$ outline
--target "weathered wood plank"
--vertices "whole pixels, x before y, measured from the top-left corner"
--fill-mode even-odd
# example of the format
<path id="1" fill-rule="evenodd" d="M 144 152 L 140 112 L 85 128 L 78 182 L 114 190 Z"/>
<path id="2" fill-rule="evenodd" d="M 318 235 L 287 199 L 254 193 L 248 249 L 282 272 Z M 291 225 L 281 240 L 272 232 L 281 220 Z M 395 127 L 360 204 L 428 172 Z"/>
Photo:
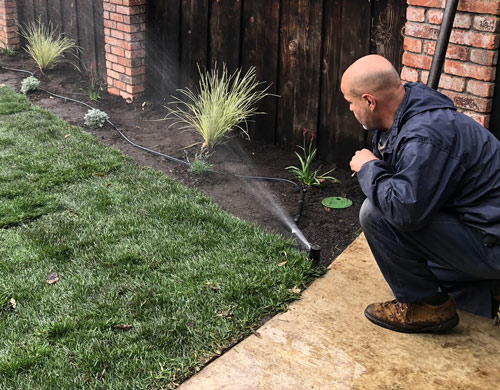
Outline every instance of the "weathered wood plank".
<path id="1" fill-rule="evenodd" d="M 320 71 L 321 45 L 322 17 L 322 0 L 284 0 L 282 4 L 281 17 L 279 91 L 281 98 L 278 103 L 277 143 L 292 147 L 303 142 L 303 129 L 317 130 L 320 82 Z"/>
<path id="2" fill-rule="evenodd" d="M 335 145 L 340 143 L 338 128 L 342 125 L 336 120 L 337 108 L 337 104 L 343 104 L 340 88 L 340 76 L 339 72 L 341 53 L 343 0 L 325 1 L 324 18 L 323 54 L 322 61 L 321 94 L 319 113 L 318 146 L 319 154 L 323 162 L 328 163 L 335 161 Z"/>
<path id="3" fill-rule="evenodd" d="M 82 71 L 86 72 L 95 71 L 97 65 L 96 62 L 95 39 L 94 30 L 94 22 L 93 1 L 84 1 L 78 0 L 76 8 L 78 38 L 78 43 L 82 50 L 80 57 L 81 61 L 80 61 L 83 68 Z"/>
<path id="4" fill-rule="evenodd" d="M 62 33 L 62 29 L 61 8 L 61 0 L 47 0 L 47 6 L 49 18 L 49 20 L 53 27 L 54 28 L 56 29 L 57 33 Z"/>
<path id="5" fill-rule="evenodd" d="M 73 39 L 78 42 L 78 34 L 76 12 L 76 0 L 63 0 L 61 3 L 62 26 L 62 30 L 66 37 Z"/>
<path id="6" fill-rule="evenodd" d="M 277 94 L 279 36 L 280 0 L 267 0 L 265 1 L 245 1 L 243 12 L 241 60 L 244 73 L 253 65 L 256 69 L 256 80 L 266 82 L 265 87 L 271 84 L 268 93 Z M 253 121 L 249 123 L 249 132 L 250 138 L 270 144 L 275 143 L 276 125 L 277 97 L 270 96 L 263 99 L 259 107 L 259 111 L 267 113 L 263 115 L 256 115 Z"/>
<path id="7" fill-rule="evenodd" d="M 217 0 L 211 2 L 209 27 L 210 31 L 209 42 L 209 49 L 210 67 L 213 67 L 216 62 L 219 65 L 225 63 L 229 72 L 232 73 L 239 67 L 240 45 L 241 0 Z"/>
<path id="8" fill-rule="evenodd" d="M 176 90 L 179 86 L 180 39 L 180 11 L 181 4 L 180 0 L 162 0 L 164 1 L 148 2 L 147 5 L 146 24 L 147 28 L 146 39 L 146 90 L 149 95 L 166 99 L 167 101 L 171 100 L 171 95 L 176 95 Z"/>
<path id="9" fill-rule="evenodd" d="M 339 84 L 343 72 L 357 59 L 370 53 L 370 40 L 371 0 L 350 0 L 343 2 L 342 13 L 342 17 L 340 53 L 340 58 L 338 67 L 335 72 Z M 349 107 L 340 91 L 340 83 L 338 86 L 338 92 L 334 98 L 335 113 L 331 119 L 333 133 L 329 136 L 333 159 L 343 168 L 349 168 L 348 164 L 354 152 L 365 145 L 367 133 L 357 121 L 352 113 L 350 112 Z M 323 118 L 323 125 L 326 129 L 327 124 Z"/>
<path id="10" fill-rule="evenodd" d="M 399 72 L 402 67 L 403 39 L 402 30 L 404 26 L 407 4 L 407 0 L 394 0 L 390 1 L 382 0 L 374 0 L 373 7 L 371 38 L 371 52 L 382 55 L 392 63 Z"/>
<path id="11" fill-rule="evenodd" d="M 33 4 L 34 8 L 34 15 L 36 20 L 41 22 L 43 25 L 47 25 L 49 18 L 48 20 L 47 9 L 47 0 L 34 0 Z"/>
<path id="12" fill-rule="evenodd" d="M 17 0 L 16 4 L 17 6 L 18 17 L 20 25 L 23 26 L 32 21 L 35 20 L 34 11 L 34 5 L 33 0 Z"/>
<path id="13" fill-rule="evenodd" d="M 94 31 L 95 48 L 96 58 L 96 71 L 105 81 L 106 77 L 106 66 L 105 53 L 104 30 L 103 7 L 103 0 L 93 0 L 93 9 Z"/>
<path id="14" fill-rule="evenodd" d="M 182 0 L 181 25 L 181 40 L 180 38 L 181 46 L 180 64 L 181 74 L 181 88 L 188 87 L 193 90 L 197 87 L 199 78 L 197 64 L 203 72 L 207 64 L 208 36 L 208 0 Z"/>

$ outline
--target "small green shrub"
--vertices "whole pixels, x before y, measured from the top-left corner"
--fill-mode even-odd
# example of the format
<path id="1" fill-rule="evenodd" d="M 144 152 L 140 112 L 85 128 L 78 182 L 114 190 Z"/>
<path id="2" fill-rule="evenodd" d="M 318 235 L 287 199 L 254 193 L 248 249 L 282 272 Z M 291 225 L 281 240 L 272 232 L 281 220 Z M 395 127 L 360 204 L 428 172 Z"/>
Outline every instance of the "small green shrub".
<path id="1" fill-rule="evenodd" d="M 196 156 L 195 160 L 192 162 L 189 168 L 189 171 L 194 174 L 202 176 L 207 174 L 213 171 L 213 165 L 207 162 L 204 158 L 200 156 Z"/>
<path id="2" fill-rule="evenodd" d="M 26 39 L 27 44 L 25 49 L 37 64 L 42 73 L 46 69 L 50 68 L 63 59 L 65 53 L 71 50 L 79 51 L 79 48 L 74 41 L 65 37 L 61 34 L 57 34 L 55 29 L 51 25 L 45 26 L 39 20 L 32 22 L 20 27 L 20 34 Z"/>
<path id="3" fill-rule="evenodd" d="M 26 78 L 21 82 L 21 89 L 20 89 L 23 94 L 27 94 L 30 91 L 34 91 L 38 89 L 40 85 L 40 81 L 35 77 L 34 76 L 30 76 Z"/>
<path id="4" fill-rule="evenodd" d="M 246 130 L 240 126 L 242 122 L 246 123 L 250 116 L 263 113 L 257 112 L 256 103 L 269 94 L 265 92 L 269 87 L 262 90 L 257 89 L 263 82 L 256 82 L 256 69 L 252 66 L 245 75 L 241 76 L 241 69 L 229 76 L 226 66 L 224 64 L 220 75 L 216 65 L 210 72 L 202 73 L 199 67 L 200 78 L 198 95 L 187 88 L 178 90 L 188 100 L 186 101 L 175 97 L 173 104 L 179 105 L 177 109 L 170 109 L 166 118 L 173 117 L 176 123 L 184 124 L 184 128 L 193 128 L 203 137 L 202 151 L 210 149 L 222 140 L 224 136 L 234 128 L 238 128 L 248 136 Z"/>
<path id="5" fill-rule="evenodd" d="M 89 109 L 84 118 L 84 124 L 90 127 L 98 127 L 102 128 L 105 123 L 109 118 L 109 116 L 104 112 L 98 109 Z"/>

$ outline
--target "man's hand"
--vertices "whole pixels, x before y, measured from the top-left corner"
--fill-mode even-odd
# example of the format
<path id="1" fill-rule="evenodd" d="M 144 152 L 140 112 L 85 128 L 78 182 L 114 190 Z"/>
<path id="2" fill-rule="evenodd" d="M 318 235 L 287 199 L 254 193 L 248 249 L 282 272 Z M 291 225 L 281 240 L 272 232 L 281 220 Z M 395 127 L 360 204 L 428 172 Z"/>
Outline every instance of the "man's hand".
<path id="1" fill-rule="evenodd" d="M 366 162 L 374 160 L 378 160 L 378 159 L 370 150 L 366 149 L 364 149 L 356 151 L 350 162 L 350 166 L 351 170 L 358 173 L 361 168 Z"/>

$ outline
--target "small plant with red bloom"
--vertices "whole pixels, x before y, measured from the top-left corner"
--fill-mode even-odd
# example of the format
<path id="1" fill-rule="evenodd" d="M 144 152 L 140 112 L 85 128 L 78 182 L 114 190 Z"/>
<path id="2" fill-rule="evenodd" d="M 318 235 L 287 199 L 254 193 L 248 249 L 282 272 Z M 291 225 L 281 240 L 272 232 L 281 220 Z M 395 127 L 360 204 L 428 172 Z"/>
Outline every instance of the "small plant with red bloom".
<path id="1" fill-rule="evenodd" d="M 326 180 L 334 182 L 339 182 L 339 180 L 331 176 L 327 176 L 335 169 L 332 169 L 322 174 L 319 174 L 319 169 L 313 169 L 312 165 L 317 153 L 316 147 L 313 147 L 313 142 L 316 135 L 314 131 L 310 132 L 307 128 L 303 128 L 303 146 L 297 146 L 302 150 L 302 155 L 296 151 L 296 154 L 300 163 L 300 167 L 290 166 L 285 168 L 294 174 L 299 182 L 308 187 L 315 186 L 319 186 Z M 306 139 L 309 138 L 308 146 L 306 149 Z"/>

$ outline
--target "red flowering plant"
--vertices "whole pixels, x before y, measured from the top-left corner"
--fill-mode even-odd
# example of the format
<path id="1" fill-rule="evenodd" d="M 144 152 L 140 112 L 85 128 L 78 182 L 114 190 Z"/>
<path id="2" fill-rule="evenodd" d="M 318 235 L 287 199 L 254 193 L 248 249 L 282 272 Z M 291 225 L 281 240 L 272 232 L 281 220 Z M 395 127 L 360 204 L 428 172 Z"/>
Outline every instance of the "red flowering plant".
<path id="1" fill-rule="evenodd" d="M 339 182 L 339 180 L 331 176 L 327 176 L 335 169 L 332 169 L 322 174 L 319 174 L 319 169 L 313 169 L 312 165 L 317 153 L 316 147 L 313 147 L 313 142 L 316 135 L 314 131 L 309 132 L 308 128 L 303 128 L 303 146 L 297 146 L 302 150 L 302 155 L 296 151 L 296 154 L 300 163 L 300 167 L 290 166 L 285 168 L 294 174 L 299 182 L 308 187 L 315 186 L 320 186 L 325 180 L 329 180 L 333 182 Z M 308 146 L 306 149 L 306 139 L 309 138 Z M 308 136 L 310 132 L 310 138 Z"/>

